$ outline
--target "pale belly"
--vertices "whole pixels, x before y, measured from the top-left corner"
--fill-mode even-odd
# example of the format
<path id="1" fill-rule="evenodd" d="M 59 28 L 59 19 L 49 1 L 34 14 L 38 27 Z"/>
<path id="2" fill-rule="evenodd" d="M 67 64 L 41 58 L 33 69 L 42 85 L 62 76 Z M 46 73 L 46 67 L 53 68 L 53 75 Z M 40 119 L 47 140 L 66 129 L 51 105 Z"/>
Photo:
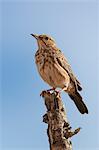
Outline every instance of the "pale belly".
<path id="1" fill-rule="evenodd" d="M 42 61 L 41 63 L 41 61 L 37 63 L 36 62 L 39 73 L 44 81 L 48 83 L 51 87 L 58 88 L 56 87 L 63 88 L 68 85 L 69 85 L 70 81 L 70 78 L 68 74 L 58 63 L 54 63 L 51 61 L 47 62 L 49 61 L 44 62 Z"/>

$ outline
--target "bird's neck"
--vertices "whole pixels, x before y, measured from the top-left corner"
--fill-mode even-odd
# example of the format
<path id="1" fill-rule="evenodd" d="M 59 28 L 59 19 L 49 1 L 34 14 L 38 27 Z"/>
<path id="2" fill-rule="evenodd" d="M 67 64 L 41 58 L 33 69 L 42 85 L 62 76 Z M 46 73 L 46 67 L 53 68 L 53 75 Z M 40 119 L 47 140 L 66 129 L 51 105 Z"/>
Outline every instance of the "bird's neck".
<path id="1" fill-rule="evenodd" d="M 55 44 L 47 46 L 46 45 L 44 46 L 40 46 L 39 49 L 41 51 L 46 51 L 44 50 L 53 51 L 57 51 L 58 49 L 56 45 L 57 44 L 53 45 Z"/>

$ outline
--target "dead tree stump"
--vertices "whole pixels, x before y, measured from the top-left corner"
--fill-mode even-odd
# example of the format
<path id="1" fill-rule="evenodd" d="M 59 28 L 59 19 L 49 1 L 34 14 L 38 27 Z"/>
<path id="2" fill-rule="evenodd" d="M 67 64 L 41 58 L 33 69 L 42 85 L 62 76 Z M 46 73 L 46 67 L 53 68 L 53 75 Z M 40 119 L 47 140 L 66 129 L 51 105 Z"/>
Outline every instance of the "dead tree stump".
<path id="1" fill-rule="evenodd" d="M 44 99 L 47 110 L 47 112 L 43 117 L 43 122 L 47 123 L 48 125 L 47 133 L 49 141 L 50 149 L 51 150 L 72 150 L 72 144 L 70 140 L 70 136 L 71 137 L 76 134 L 80 131 L 80 128 L 77 128 L 75 131 L 71 131 L 71 128 L 69 122 L 67 120 L 67 116 L 65 112 L 64 108 L 60 95 L 55 92 L 51 93 L 47 91 L 43 91 L 41 94 Z"/>

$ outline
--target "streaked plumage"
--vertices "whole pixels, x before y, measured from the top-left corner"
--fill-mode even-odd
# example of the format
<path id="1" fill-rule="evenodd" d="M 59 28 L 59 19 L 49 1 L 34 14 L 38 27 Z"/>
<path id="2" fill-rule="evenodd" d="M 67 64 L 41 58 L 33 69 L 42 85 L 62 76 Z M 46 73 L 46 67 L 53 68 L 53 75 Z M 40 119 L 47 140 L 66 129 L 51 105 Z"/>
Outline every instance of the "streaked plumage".
<path id="1" fill-rule="evenodd" d="M 80 82 L 77 79 L 73 73 L 71 68 L 67 60 L 64 55 L 61 51 L 61 50 L 57 48 L 55 41 L 50 37 L 46 35 L 36 35 L 32 34 L 37 40 L 38 46 L 38 50 L 35 55 L 36 64 L 38 69 L 38 71 L 43 80 L 51 86 L 51 87 L 56 88 L 58 87 L 62 89 L 66 88 L 65 90 L 76 105 L 78 109 L 82 114 L 87 113 L 88 113 L 88 110 L 86 106 L 82 100 L 82 98 L 78 92 L 79 91 L 83 90 L 82 89 Z"/>

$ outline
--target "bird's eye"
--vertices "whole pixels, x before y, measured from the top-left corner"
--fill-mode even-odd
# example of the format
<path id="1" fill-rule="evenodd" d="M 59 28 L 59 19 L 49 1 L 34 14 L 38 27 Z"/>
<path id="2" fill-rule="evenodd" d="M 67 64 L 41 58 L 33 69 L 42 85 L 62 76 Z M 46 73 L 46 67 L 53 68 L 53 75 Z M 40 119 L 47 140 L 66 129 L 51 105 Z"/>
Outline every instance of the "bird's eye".
<path id="1" fill-rule="evenodd" d="M 48 37 L 45 37 L 45 40 L 48 40 Z"/>

